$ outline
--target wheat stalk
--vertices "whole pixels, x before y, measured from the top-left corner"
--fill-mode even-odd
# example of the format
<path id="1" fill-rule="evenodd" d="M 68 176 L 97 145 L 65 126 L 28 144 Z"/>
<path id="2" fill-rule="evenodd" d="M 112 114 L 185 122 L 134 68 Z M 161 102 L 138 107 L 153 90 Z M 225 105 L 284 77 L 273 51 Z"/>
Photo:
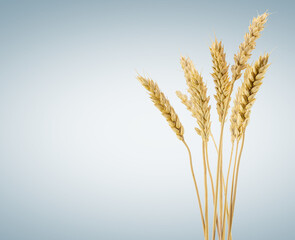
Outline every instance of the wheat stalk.
<path id="1" fill-rule="evenodd" d="M 232 79 L 230 85 L 229 96 L 231 96 L 233 89 L 235 81 L 241 77 L 241 72 L 247 67 L 247 62 L 251 56 L 251 52 L 255 49 L 256 41 L 260 36 L 268 17 L 268 13 L 267 12 L 253 19 L 249 27 L 249 33 L 245 33 L 244 41 L 240 44 L 238 53 L 234 57 L 235 64 L 231 67 L 232 75 Z M 215 239 L 215 229 L 216 225 L 215 222 L 217 211 L 217 201 L 218 189 L 220 186 L 220 192 L 219 196 L 220 200 L 220 208 L 222 205 L 222 185 L 218 183 L 222 181 L 222 159 L 223 139 L 223 135 L 225 119 L 225 113 L 221 122 L 221 127 L 219 143 L 219 150 L 217 168 L 216 184 L 215 193 L 216 193 L 214 201 L 213 229 L 213 239 Z M 225 109 L 229 108 L 230 97 L 227 97 L 225 105 Z"/>
<path id="2" fill-rule="evenodd" d="M 145 78 L 138 74 L 137 78 L 143 86 L 147 89 L 154 104 L 161 112 L 162 114 L 166 119 L 172 129 L 176 134 L 178 138 L 178 139 L 182 141 L 187 149 L 189 156 L 191 172 L 193 179 L 197 195 L 199 208 L 200 210 L 204 233 L 206 232 L 205 227 L 205 222 L 199 192 L 194 172 L 192 160 L 191 152 L 186 142 L 185 142 L 183 134 L 184 134 L 184 130 L 182 125 L 174 109 L 170 104 L 169 100 L 165 97 L 164 93 L 160 90 L 157 84 L 152 80 L 148 78 Z"/>
<path id="3" fill-rule="evenodd" d="M 198 134 L 202 137 L 203 143 L 202 142 L 203 156 L 204 175 L 205 197 L 205 240 L 209 240 L 209 231 L 208 224 L 209 226 L 208 211 L 208 196 L 207 177 L 207 173 L 209 166 L 206 162 L 206 150 L 210 135 L 210 124 L 211 126 L 210 117 L 210 112 L 209 99 L 210 99 L 207 95 L 207 88 L 204 82 L 202 77 L 195 68 L 193 62 L 188 58 L 181 57 L 181 65 L 184 71 L 184 73 L 188 87 L 188 91 L 190 95 L 190 99 L 185 95 L 178 92 L 177 93 L 178 96 L 186 106 L 188 110 L 192 112 L 193 117 L 195 117 L 200 128 L 195 128 Z"/>

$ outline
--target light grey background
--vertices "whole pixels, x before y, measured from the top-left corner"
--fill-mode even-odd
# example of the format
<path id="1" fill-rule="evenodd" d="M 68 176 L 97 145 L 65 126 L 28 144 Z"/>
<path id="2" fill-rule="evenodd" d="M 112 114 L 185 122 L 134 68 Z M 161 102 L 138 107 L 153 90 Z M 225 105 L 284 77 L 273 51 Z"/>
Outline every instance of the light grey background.
<path id="1" fill-rule="evenodd" d="M 294 23 L 294 1 L 72 1 L 0 1 L 0 224 L 0 240 L 55 240 L 162 239 L 177 240 L 202 239 L 202 229 L 186 149 L 173 133 L 161 115 L 148 98 L 146 92 L 135 79 L 136 71 L 147 74 L 155 80 L 170 99 L 185 127 L 185 136 L 192 150 L 201 192 L 203 196 L 202 177 L 201 142 L 194 130 L 195 122 L 174 94 L 175 90 L 185 90 L 185 82 L 179 61 L 181 55 L 190 56 L 207 83 L 209 94 L 214 95 L 209 47 L 215 36 L 224 42 L 228 62 L 233 64 L 233 58 L 252 18 L 268 9 L 272 15 L 251 59 L 251 63 L 265 52 L 270 52 L 271 65 L 253 109 L 251 121 L 248 128 L 241 166 L 233 232 L 234 239 L 244 240 L 255 239 L 294 239 L 294 132 Z M 213 132 L 218 139 L 219 129 L 214 100 L 211 96 Z M 213 170 L 216 162 L 216 154 L 210 142 L 210 160 Z M 230 143 L 227 124 L 225 155 L 229 154 Z"/>

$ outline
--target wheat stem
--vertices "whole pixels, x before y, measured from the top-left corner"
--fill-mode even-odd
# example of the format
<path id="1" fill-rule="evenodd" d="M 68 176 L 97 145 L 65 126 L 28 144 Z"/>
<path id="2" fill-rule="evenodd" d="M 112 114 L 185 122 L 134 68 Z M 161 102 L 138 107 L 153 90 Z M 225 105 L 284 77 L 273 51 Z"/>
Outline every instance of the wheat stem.
<path id="1" fill-rule="evenodd" d="M 190 164 L 191 172 L 193 179 L 195 187 L 196 193 L 197 195 L 199 208 L 201 216 L 202 223 L 203 227 L 204 234 L 205 236 L 205 223 L 202 207 L 201 201 L 198 188 L 197 183 L 194 172 L 192 160 L 191 152 L 187 144 L 184 139 L 182 140 L 188 151 Z"/>
<path id="2" fill-rule="evenodd" d="M 245 135 L 245 133 L 243 133 L 241 146 L 238 159 L 236 172 L 235 179 L 233 199 L 233 202 L 231 208 L 232 209 L 231 212 L 230 231 L 232 227 L 232 226 L 234 211 L 236 196 L 237 188 L 237 184 L 239 171 L 240 161 L 244 145 Z"/>
<path id="3" fill-rule="evenodd" d="M 227 200 L 225 200 L 225 206 L 227 217 L 228 223 L 229 221 L 229 213 Z M 210 130 L 210 135 L 214 143 L 217 154 L 218 154 L 218 148 L 215 141 L 214 137 L 211 131 Z M 216 220 L 216 224 L 218 228 L 218 232 L 220 235 L 220 225 L 218 225 L 218 215 L 217 213 Z M 222 173 L 222 179 L 224 191 L 226 188 L 224 181 L 224 177 Z M 213 200 L 215 197 L 215 195 L 213 195 Z M 211 180 L 212 182 L 214 181 L 212 180 Z"/>
<path id="4" fill-rule="evenodd" d="M 227 218 L 227 219 L 229 223 L 229 213 L 227 200 L 225 200 L 225 206 Z M 218 234 L 221 234 L 221 229 L 220 231 L 221 226 L 218 223 L 218 215 L 217 213 L 216 220 L 216 225 L 218 229 L 216 230 L 218 230 Z M 217 146 L 213 135 L 211 131 L 210 134 L 210 135 L 214 143 L 215 148 L 218 155 L 218 148 Z M 224 177 L 222 173 L 222 180 L 224 191 L 226 188 L 224 181 Z M 213 182 L 212 175 L 211 173 L 211 182 Z M 213 202 L 215 197 L 215 196 L 213 193 Z M 211 172 L 210 170 L 209 174 Z M 213 187 L 213 184 L 212 185 Z M 214 202 L 213 203 L 214 205 Z"/>
<path id="5" fill-rule="evenodd" d="M 203 141 L 202 144 L 203 159 L 204 173 L 204 178 L 205 196 L 205 226 L 206 224 L 205 230 L 206 228 L 205 240 L 208 240 L 209 235 L 208 231 L 209 227 L 208 214 L 208 195 L 207 178 L 207 174 L 206 157 L 206 151 L 205 151 L 207 143 Z"/>
<path id="6" fill-rule="evenodd" d="M 218 154 L 218 148 L 215 140 L 213 135 L 211 131 L 210 130 L 210 135 L 213 141 L 215 148 Z"/>
<path id="7" fill-rule="evenodd" d="M 214 196 L 214 184 L 212 174 L 209 163 L 208 154 L 208 147 L 206 144 L 206 150 L 205 148 L 206 154 L 206 159 L 208 170 L 209 175 L 211 183 L 212 193 L 213 198 Z"/>
<path id="8" fill-rule="evenodd" d="M 239 146 L 239 140 L 237 140 L 236 145 L 235 158 L 233 172 L 231 188 L 230 203 L 230 212 L 228 228 L 228 240 L 230 240 L 231 228 L 231 223 L 232 203 L 233 197 L 234 185 L 234 181 L 236 169 L 237 161 L 237 157 Z"/>
<path id="9" fill-rule="evenodd" d="M 231 166 L 232 158 L 234 147 L 234 143 L 232 143 L 232 146 L 231 151 L 229 164 L 228 169 L 226 181 L 225 191 L 224 195 L 226 204 L 225 204 L 223 216 L 223 229 L 222 234 L 223 232 L 222 239 L 225 239 L 225 226 L 226 228 L 225 221 L 225 217 L 227 210 L 227 194 L 228 186 L 228 182 L 230 171 Z M 229 217 L 227 218 L 228 220 L 228 225 L 229 223 Z"/>
<path id="10" fill-rule="evenodd" d="M 213 222 L 212 239 L 215 240 L 215 233 L 216 223 L 217 207 L 217 199 L 219 187 L 219 180 L 221 173 L 220 174 L 221 170 L 220 168 L 221 162 L 220 158 L 221 160 L 220 154 L 221 156 L 222 139 L 224 124 L 222 123 L 221 127 L 221 131 L 219 147 L 218 155 L 217 170 L 216 179 L 215 192 L 214 205 L 214 209 Z M 221 183 L 222 185 L 222 180 Z"/>
<path id="11" fill-rule="evenodd" d="M 223 221 L 222 217 L 223 203 L 223 188 L 224 184 L 223 171 L 223 156 L 222 147 L 221 149 L 221 153 L 220 170 L 220 180 L 221 182 L 219 196 L 219 207 L 220 223 L 221 232 L 222 234 L 222 230 L 223 228 L 222 229 Z"/>
<path id="12" fill-rule="evenodd" d="M 208 154 L 208 147 L 206 144 L 206 150 L 205 148 L 206 154 L 206 160 L 208 168 L 208 170 L 210 178 L 211 183 L 212 195 L 213 198 L 212 199 L 214 202 L 214 195 L 215 197 L 214 188 L 214 184 L 212 174 L 210 168 Z M 221 238 L 221 234 L 220 229 L 218 222 L 218 216 L 217 214 L 216 223 L 218 227 L 217 232 L 218 230 L 219 239 Z M 211 136 L 212 137 L 213 137 L 212 133 Z"/>

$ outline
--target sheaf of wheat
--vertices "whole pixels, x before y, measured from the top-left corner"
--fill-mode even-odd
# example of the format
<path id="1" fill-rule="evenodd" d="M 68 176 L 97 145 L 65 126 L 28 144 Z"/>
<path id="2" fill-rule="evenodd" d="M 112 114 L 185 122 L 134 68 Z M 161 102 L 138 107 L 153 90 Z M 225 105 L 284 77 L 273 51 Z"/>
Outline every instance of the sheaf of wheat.
<path id="1" fill-rule="evenodd" d="M 211 74 L 215 87 L 216 92 L 214 95 L 220 128 L 219 144 L 216 143 L 211 132 L 211 108 L 210 97 L 207 93 L 207 87 L 202 76 L 198 71 L 190 58 L 182 56 L 180 60 L 187 86 L 187 92 L 175 91 L 178 97 L 194 118 L 196 123 L 195 130 L 202 140 L 202 149 L 205 197 L 202 203 L 197 182 L 195 176 L 196 172 L 193 167 L 191 151 L 184 137 L 184 128 L 180 121 L 178 116 L 167 98 L 154 81 L 140 75 L 136 76 L 139 81 L 148 92 L 153 103 L 160 111 L 179 140 L 183 142 L 189 154 L 190 166 L 197 197 L 197 201 L 200 212 L 202 226 L 205 240 L 209 240 L 210 236 L 209 227 L 209 193 L 208 188 L 211 188 L 213 201 L 212 228 L 212 240 L 216 239 L 216 232 L 219 240 L 232 240 L 232 229 L 233 223 L 240 163 L 244 146 L 246 130 L 249 124 L 250 117 L 253 106 L 269 65 L 269 54 L 265 54 L 259 57 L 252 66 L 248 62 L 256 46 L 256 42 L 261 35 L 269 16 L 268 11 L 263 14 L 259 15 L 253 19 L 244 37 L 244 41 L 239 46 L 238 52 L 234 56 L 232 65 L 228 64 L 226 60 L 226 56 L 223 43 L 215 38 L 210 47 L 210 51 L 212 59 L 212 70 Z M 224 127 L 229 110 L 235 83 L 239 80 L 244 72 L 244 78 L 241 85 L 238 89 L 233 100 L 233 105 L 231 109 L 230 123 L 231 141 L 231 153 L 229 159 L 223 154 L 223 149 L 228 146 L 223 146 L 223 139 Z M 217 160 L 212 162 L 217 165 L 215 177 L 215 182 L 210 167 L 208 148 L 208 143 L 211 139 L 214 142 L 217 154 Z M 228 169 L 224 172 L 223 162 L 229 160 Z M 211 184 L 207 183 L 208 175 Z M 229 68 L 232 72 L 230 77 Z"/>

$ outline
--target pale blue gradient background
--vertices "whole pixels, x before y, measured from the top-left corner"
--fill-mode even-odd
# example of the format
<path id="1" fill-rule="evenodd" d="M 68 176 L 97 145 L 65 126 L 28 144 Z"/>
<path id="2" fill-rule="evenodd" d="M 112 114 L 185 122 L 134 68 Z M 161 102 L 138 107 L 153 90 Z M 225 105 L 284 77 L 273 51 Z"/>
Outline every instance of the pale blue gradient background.
<path id="1" fill-rule="evenodd" d="M 211 60 L 208 48 L 215 35 L 224 42 L 228 60 L 230 64 L 252 17 L 268 9 L 272 14 L 251 61 L 266 51 L 271 51 L 270 59 L 272 63 L 253 109 L 251 121 L 247 133 L 240 174 L 233 233 L 234 239 L 244 240 L 255 239 L 295 239 L 294 226 L 295 167 L 294 146 L 294 58 L 295 18 L 293 1 L 84 1 L 12 1 L 0 1 L 0 224 L 0 240 L 123 240 L 202 239 L 202 229 L 186 149 L 177 139 L 135 78 L 137 72 L 146 73 L 159 83 L 175 107 L 185 127 L 185 136 L 193 151 L 201 194 L 203 194 L 202 182 L 201 143 L 193 128 L 195 124 L 190 115 L 179 102 L 174 93 L 178 89 L 185 90 L 185 81 L 178 61 L 181 55 L 190 56 L 206 80 L 210 94 L 215 93 L 210 73 Z M 218 137 L 217 114 L 212 106 L 213 133 Z M 210 155 L 213 170 L 216 156 L 210 142 Z M 227 140 L 225 154 L 230 146 Z"/>

